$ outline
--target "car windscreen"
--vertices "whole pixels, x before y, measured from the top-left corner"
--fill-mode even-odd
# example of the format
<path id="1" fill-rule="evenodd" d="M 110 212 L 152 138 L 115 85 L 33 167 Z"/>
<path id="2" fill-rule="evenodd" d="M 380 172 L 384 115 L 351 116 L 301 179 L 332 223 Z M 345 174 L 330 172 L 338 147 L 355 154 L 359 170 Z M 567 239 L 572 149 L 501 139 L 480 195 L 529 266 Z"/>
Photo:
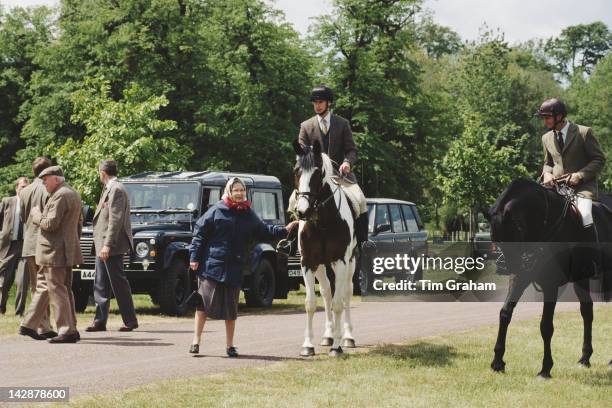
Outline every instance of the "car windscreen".
<path id="1" fill-rule="evenodd" d="M 172 213 L 173 210 L 191 210 L 196 209 L 199 198 L 199 183 L 187 182 L 189 183 L 124 183 L 129 195 L 132 215 L 132 220 L 138 222 L 159 220 L 157 221 L 170 221 L 189 220 L 192 215 L 189 213 Z"/>

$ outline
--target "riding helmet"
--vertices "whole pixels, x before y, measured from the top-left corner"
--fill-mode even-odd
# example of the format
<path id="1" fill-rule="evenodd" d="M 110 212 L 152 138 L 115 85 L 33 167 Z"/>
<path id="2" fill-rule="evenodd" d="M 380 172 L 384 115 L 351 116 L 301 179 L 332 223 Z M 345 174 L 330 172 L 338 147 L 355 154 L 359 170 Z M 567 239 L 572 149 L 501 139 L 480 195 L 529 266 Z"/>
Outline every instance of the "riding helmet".
<path id="1" fill-rule="evenodd" d="M 543 117 L 550 116 L 555 117 L 560 114 L 566 117 L 567 113 L 566 105 L 559 99 L 555 98 L 551 98 L 543 102 L 538 110 L 534 116 L 538 116 Z"/>
<path id="2" fill-rule="evenodd" d="M 325 85 L 319 85 L 312 89 L 311 95 L 310 99 L 311 101 L 322 100 L 330 102 L 333 102 L 333 90 Z"/>

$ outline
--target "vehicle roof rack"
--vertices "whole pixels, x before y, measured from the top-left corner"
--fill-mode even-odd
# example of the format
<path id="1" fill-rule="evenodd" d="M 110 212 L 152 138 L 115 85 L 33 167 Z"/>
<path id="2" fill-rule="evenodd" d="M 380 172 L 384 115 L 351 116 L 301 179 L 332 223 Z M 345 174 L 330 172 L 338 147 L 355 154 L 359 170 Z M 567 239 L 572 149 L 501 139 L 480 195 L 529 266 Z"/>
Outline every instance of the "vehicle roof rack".
<path id="1" fill-rule="evenodd" d="M 167 178 L 172 177 L 179 174 L 183 173 L 182 169 L 181 171 L 168 172 L 164 172 L 164 173 L 158 175 L 157 178 Z"/>

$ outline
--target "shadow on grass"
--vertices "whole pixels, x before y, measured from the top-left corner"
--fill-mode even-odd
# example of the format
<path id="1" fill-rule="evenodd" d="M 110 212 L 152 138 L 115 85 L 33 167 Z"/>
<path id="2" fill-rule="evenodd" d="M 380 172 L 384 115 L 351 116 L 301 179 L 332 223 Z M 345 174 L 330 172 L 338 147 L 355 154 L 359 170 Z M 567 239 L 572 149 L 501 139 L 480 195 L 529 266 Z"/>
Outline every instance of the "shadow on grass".
<path id="1" fill-rule="evenodd" d="M 467 357 L 469 354 L 457 352 L 455 348 L 451 346 L 421 342 L 412 344 L 404 345 L 393 345 L 389 344 L 376 347 L 367 354 L 375 356 L 381 356 L 388 357 L 399 360 L 408 361 L 416 366 L 433 367 L 442 367 L 452 365 L 454 359 Z"/>
<path id="2" fill-rule="evenodd" d="M 608 387 L 612 387 L 612 367 L 606 367 L 603 372 L 601 371 L 588 370 L 585 374 L 578 377 L 578 381 L 582 383 L 587 386 L 593 387 L 597 386 Z"/>

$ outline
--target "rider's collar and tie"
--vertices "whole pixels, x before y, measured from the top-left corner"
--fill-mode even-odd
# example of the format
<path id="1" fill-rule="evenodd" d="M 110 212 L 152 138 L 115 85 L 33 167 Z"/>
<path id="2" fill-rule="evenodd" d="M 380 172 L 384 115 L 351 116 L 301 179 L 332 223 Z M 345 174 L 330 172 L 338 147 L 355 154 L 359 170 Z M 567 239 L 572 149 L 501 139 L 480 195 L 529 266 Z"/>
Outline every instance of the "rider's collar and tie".
<path id="1" fill-rule="evenodd" d="M 325 135 L 326 134 L 327 134 L 329 130 L 331 124 L 330 119 L 331 121 L 331 112 L 328 110 L 325 116 L 323 116 L 316 114 L 319 126 Z"/>

